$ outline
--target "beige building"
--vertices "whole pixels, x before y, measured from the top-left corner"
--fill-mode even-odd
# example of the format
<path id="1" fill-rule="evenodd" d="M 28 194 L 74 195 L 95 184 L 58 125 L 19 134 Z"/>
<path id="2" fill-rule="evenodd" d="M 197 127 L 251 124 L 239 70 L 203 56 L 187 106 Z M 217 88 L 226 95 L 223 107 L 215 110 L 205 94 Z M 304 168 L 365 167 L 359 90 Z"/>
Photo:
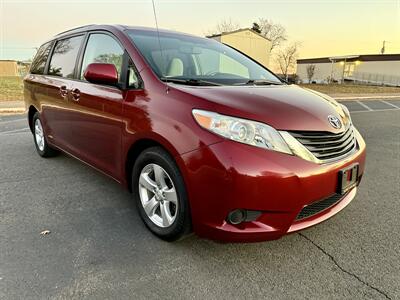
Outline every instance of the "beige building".
<path id="1" fill-rule="evenodd" d="M 12 60 L 0 60 L 0 77 L 4 77 L 8 76 L 12 77 L 13 76 L 22 76 L 26 74 L 29 69 L 30 63 L 31 62 L 23 62 Z"/>
<path id="2" fill-rule="evenodd" d="M 346 81 L 370 84 L 381 84 L 395 86 L 400 86 L 400 54 L 378 54 L 374 55 L 356 55 L 332 57 L 301 59 L 297 59 L 297 70 L 296 74 L 301 82 L 306 83 L 309 81 L 307 75 L 307 67 L 311 65 L 315 65 L 314 75 L 311 81 L 318 83 L 326 83 L 331 81 L 338 82 Z"/>
<path id="3" fill-rule="evenodd" d="M 240 29 L 235 31 L 212 35 L 208 37 L 230 46 L 244 53 L 252 58 L 261 64 L 267 67 L 269 66 L 271 43 L 272 42 L 260 34 L 250 29 Z"/>
<path id="4" fill-rule="evenodd" d="M 17 61 L 11 60 L 0 60 L 0 76 L 18 76 L 18 66 Z"/>

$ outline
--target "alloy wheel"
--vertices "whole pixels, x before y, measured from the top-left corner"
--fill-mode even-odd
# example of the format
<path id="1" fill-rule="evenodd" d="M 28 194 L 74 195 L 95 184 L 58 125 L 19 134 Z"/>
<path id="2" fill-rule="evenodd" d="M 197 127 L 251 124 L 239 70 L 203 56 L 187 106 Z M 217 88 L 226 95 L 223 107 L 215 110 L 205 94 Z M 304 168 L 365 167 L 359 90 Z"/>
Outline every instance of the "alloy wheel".
<path id="1" fill-rule="evenodd" d="M 37 119 L 35 120 L 34 129 L 35 139 L 37 146 L 38 147 L 40 151 L 44 151 L 45 145 L 45 141 L 43 129 L 41 122 L 39 119 Z"/>
<path id="2" fill-rule="evenodd" d="M 172 180 L 168 173 L 159 165 L 153 163 L 145 166 L 142 170 L 139 177 L 139 194 L 142 206 L 149 219 L 156 225 L 163 228 L 171 226 L 174 222 L 177 216 L 178 208 L 178 195 Z"/>

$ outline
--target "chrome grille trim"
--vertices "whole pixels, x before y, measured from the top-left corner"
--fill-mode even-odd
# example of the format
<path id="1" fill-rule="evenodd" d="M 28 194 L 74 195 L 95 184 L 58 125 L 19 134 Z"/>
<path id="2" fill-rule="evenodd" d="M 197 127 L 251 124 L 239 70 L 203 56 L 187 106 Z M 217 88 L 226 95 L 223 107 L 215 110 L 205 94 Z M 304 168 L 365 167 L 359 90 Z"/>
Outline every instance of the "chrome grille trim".
<path id="1" fill-rule="evenodd" d="M 357 146 L 353 125 L 350 122 L 343 132 L 335 134 L 335 133 L 316 131 L 294 131 L 289 133 L 295 138 L 309 151 L 318 159 L 323 163 L 334 161 L 342 158 L 353 153 Z"/>

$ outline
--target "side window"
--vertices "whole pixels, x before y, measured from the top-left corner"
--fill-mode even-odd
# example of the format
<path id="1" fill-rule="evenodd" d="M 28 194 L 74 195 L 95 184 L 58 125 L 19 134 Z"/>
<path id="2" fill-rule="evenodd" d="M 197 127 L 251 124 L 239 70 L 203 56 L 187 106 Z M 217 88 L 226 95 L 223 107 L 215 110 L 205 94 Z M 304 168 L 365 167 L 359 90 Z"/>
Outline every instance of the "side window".
<path id="1" fill-rule="evenodd" d="M 83 40 L 83 36 L 77 36 L 75 37 L 69 38 L 62 40 L 57 41 L 53 54 L 51 58 L 50 63 L 49 74 L 52 75 L 69 78 L 74 78 L 75 67 L 76 61 L 81 44 Z"/>
<path id="2" fill-rule="evenodd" d="M 30 73 L 35 74 L 43 74 L 44 72 L 45 66 L 49 55 L 50 49 L 51 51 L 52 42 L 48 42 L 48 43 L 42 45 L 37 52 L 33 61 L 30 69 Z"/>
<path id="3" fill-rule="evenodd" d="M 115 39 L 108 35 L 104 34 L 99 34 L 95 33 L 90 35 L 85 51 L 81 70 L 80 79 L 85 80 L 83 75 L 85 71 L 87 66 L 92 63 L 107 63 L 114 64 L 117 70 L 119 79 L 121 78 L 121 73 L 123 58 L 124 50 Z"/>
<path id="4" fill-rule="evenodd" d="M 128 87 L 133 88 L 139 88 L 140 84 L 139 79 L 136 72 L 135 67 L 134 69 L 132 62 L 128 67 Z"/>

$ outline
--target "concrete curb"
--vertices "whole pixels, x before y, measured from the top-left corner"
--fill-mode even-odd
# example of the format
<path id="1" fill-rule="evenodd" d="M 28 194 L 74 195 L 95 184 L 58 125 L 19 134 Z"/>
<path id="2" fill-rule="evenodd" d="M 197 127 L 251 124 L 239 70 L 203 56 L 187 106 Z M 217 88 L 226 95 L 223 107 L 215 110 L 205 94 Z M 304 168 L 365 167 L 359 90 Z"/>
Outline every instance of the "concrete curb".
<path id="1" fill-rule="evenodd" d="M 24 114 L 26 112 L 25 108 L 1 108 L 0 111 L 0 115 L 17 114 Z"/>

